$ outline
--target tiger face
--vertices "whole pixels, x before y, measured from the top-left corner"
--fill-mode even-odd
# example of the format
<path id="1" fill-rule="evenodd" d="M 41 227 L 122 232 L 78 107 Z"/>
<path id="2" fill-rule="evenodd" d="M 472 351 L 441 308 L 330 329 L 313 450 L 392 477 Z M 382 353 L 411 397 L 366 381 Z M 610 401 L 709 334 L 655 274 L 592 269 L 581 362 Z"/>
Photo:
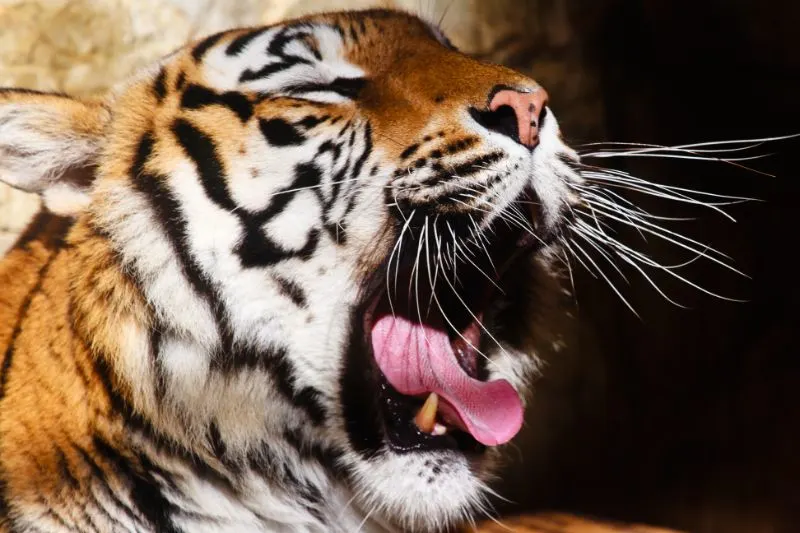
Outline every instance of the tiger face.
<path id="1" fill-rule="evenodd" d="M 576 198 L 569 184 L 579 182 L 576 153 L 563 143 L 545 91 L 535 81 L 503 67 L 482 63 L 457 52 L 436 27 L 405 13 L 381 10 L 316 16 L 271 27 L 222 32 L 178 51 L 98 104 L 55 96 L 17 93 L 0 94 L 0 177 L 20 187 L 41 192 L 51 210 L 72 216 L 101 236 L 143 303 L 138 313 L 117 313 L 94 332 L 97 346 L 113 346 L 103 353 L 121 397 L 148 427 L 129 441 L 147 451 L 154 434 L 185 447 L 230 482 L 231 493 L 189 481 L 193 466 L 187 464 L 182 478 L 162 481 L 170 500 L 200 516 L 208 507 L 243 527 L 267 516 L 272 526 L 302 507 L 305 519 L 287 518 L 286 531 L 333 531 L 410 529 L 430 532 L 469 517 L 481 507 L 498 446 L 510 441 L 521 427 L 528 381 L 537 366 L 527 330 L 535 304 L 531 286 Z M 169 518 L 175 526 L 199 531 L 186 514 Z M 159 448 L 152 463 L 179 461 Z M 279 512 L 267 504 L 278 494 L 284 494 Z M 235 521 L 239 507 L 249 509 L 248 521 Z"/>

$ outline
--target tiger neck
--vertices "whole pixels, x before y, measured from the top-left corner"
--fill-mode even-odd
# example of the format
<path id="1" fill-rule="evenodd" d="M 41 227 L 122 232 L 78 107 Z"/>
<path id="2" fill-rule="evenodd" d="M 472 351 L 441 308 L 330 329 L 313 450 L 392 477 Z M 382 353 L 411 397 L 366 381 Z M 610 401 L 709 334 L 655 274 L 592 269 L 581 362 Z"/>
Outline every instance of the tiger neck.
<path id="1" fill-rule="evenodd" d="M 70 239 L 75 254 L 71 293 L 77 330 L 88 342 L 101 370 L 106 372 L 113 405 L 126 420 L 131 444 L 153 454 L 154 462 L 162 459 L 163 450 L 173 450 L 172 462 L 176 457 L 188 465 L 204 464 L 202 477 L 212 476 L 223 486 L 246 485 L 251 472 L 258 472 L 259 484 L 267 480 L 272 484 L 271 495 L 281 501 L 264 501 L 263 506 L 295 506 L 297 520 L 307 520 L 308 508 L 319 508 L 320 529 L 311 528 L 296 531 L 331 531 L 331 520 L 344 525 L 342 532 L 356 529 L 375 533 L 393 531 L 391 527 L 365 518 L 366 514 L 354 503 L 346 481 L 348 474 L 341 465 L 340 451 L 323 443 L 316 435 L 305 430 L 306 422 L 295 425 L 284 423 L 285 413 L 272 426 L 265 422 L 265 411 L 286 409 L 277 401 L 272 387 L 256 386 L 247 380 L 258 368 L 246 367 L 240 375 L 205 376 L 206 383 L 176 382 L 163 374 L 158 357 L 168 355 L 173 366 L 177 355 L 182 357 L 182 372 L 191 373 L 193 364 L 220 355 L 204 347 L 198 339 L 181 336 L 156 319 L 139 282 L 127 274 L 107 235 L 93 225 L 90 218 L 82 218 L 74 226 Z M 270 377 L 258 374 L 259 379 L 269 381 Z M 252 405 L 265 406 L 254 410 Z"/>

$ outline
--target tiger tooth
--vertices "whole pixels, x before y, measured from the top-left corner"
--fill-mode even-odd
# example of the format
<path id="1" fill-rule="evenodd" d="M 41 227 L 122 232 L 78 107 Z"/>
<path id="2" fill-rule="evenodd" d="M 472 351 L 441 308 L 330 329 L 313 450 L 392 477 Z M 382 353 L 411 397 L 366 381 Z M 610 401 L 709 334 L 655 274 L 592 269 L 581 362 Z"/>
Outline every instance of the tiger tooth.
<path id="1" fill-rule="evenodd" d="M 441 436 L 446 434 L 447 432 L 447 427 L 441 424 L 437 423 L 434 426 L 432 433 L 435 436 Z"/>
<path id="2" fill-rule="evenodd" d="M 419 430 L 425 433 L 432 433 L 436 425 L 436 416 L 438 408 L 438 395 L 435 393 L 430 393 L 422 407 L 421 407 L 414 420 Z"/>

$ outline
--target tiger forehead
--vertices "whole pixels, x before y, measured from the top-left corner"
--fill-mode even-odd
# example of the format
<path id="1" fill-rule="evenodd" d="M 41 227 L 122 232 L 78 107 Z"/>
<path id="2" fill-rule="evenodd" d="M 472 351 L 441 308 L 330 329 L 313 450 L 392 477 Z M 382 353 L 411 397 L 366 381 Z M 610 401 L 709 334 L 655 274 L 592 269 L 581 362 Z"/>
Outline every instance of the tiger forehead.
<path id="1" fill-rule="evenodd" d="M 116 128 L 122 139 L 137 138 L 147 130 L 168 130 L 177 115 L 200 120 L 208 117 L 213 131 L 228 139 L 241 137 L 243 128 L 252 118 L 280 113 L 295 122 L 322 114 L 347 120 L 357 114 L 368 120 L 376 132 L 375 144 L 389 155 L 398 155 L 425 137 L 451 131 L 457 138 L 460 133 L 451 127 L 471 107 L 486 108 L 489 93 L 498 85 L 531 86 L 534 82 L 507 68 L 480 62 L 452 49 L 440 33 L 429 24 L 410 14 L 388 10 L 370 10 L 313 16 L 272 26 L 234 30 L 212 35 L 167 58 L 158 69 L 139 83 L 132 84 L 117 99 Z M 337 89 L 353 99 L 335 104 L 288 97 L 284 90 L 287 84 L 322 85 L 331 82 L 338 83 Z M 308 67 L 302 75 L 292 78 L 286 67 L 298 62 Z M 131 150 L 119 146 L 118 154 Z"/>

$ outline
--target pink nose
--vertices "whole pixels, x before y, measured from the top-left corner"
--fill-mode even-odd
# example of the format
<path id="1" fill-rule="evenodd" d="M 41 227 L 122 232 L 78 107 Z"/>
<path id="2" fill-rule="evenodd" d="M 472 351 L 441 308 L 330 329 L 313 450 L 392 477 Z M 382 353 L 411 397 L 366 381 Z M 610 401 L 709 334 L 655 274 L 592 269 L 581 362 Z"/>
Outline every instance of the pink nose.
<path id="1" fill-rule="evenodd" d="M 503 106 L 508 106 L 513 110 L 517 119 L 519 139 L 520 143 L 532 149 L 539 144 L 539 135 L 540 117 L 548 100 L 548 93 L 540 87 L 529 92 L 523 92 L 511 89 L 504 89 L 497 92 L 492 98 L 489 106 L 491 111 L 496 111 Z"/>

